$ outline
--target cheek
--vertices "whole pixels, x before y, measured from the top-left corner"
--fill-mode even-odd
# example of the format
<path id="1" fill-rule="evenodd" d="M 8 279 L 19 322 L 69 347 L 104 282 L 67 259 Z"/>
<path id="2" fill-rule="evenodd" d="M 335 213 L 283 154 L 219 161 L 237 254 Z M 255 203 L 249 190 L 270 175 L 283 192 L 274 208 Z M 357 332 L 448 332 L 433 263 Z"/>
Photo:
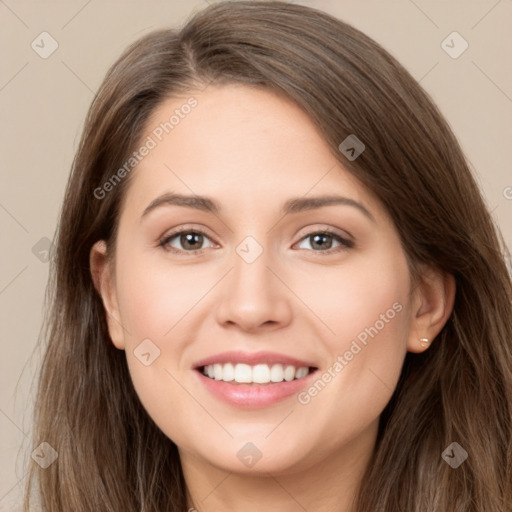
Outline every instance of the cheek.
<path id="1" fill-rule="evenodd" d="M 361 258 L 341 270 L 339 274 L 332 273 L 331 278 L 324 280 L 324 295 L 317 293 L 314 298 L 320 315 L 335 333 L 324 337 L 330 360 L 311 387 L 298 397 L 310 417 L 317 417 L 327 430 L 324 435 L 336 442 L 341 434 L 337 426 L 341 423 L 350 431 L 357 432 L 376 419 L 389 401 L 398 381 L 405 356 L 410 323 L 409 286 L 409 272 L 406 258 L 400 253 L 390 253 L 365 260 Z"/>
<path id="2" fill-rule="evenodd" d="M 199 405 L 189 394 L 182 382 L 180 377 L 167 363 L 165 355 L 162 351 L 162 355 L 149 366 L 145 367 L 134 357 L 127 357 L 127 362 L 133 385 L 140 401 L 148 415 L 165 435 L 180 447 L 191 448 L 196 442 L 206 422 L 218 437 L 225 435 L 223 431 L 215 432 L 216 422 L 208 423 L 208 419 Z M 192 430 L 199 430 L 199 434 L 190 436 Z M 199 422 L 203 426 L 196 427 Z"/>
<path id="3" fill-rule="evenodd" d="M 141 255 L 126 258 L 117 265 L 118 298 L 121 320 L 125 329 L 125 351 L 130 375 L 139 399 L 149 415 L 166 435 L 181 445 L 187 446 L 190 422 L 205 414 L 186 391 L 184 360 L 186 356 L 193 330 L 197 328 L 194 307 L 213 285 L 211 271 L 199 272 L 191 266 L 173 267 L 162 257 L 155 258 Z"/>
<path id="4" fill-rule="evenodd" d="M 351 341 L 358 337 L 364 342 L 366 338 L 371 339 L 378 334 L 380 339 L 399 342 L 407 328 L 407 315 L 404 310 L 408 306 L 410 285 L 408 264 L 404 254 L 398 248 L 386 246 L 379 250 L 352 256 L 336 268 L 330 267 L 317 267 L 312 277 L 290 277 L 294 290 L 308 307 L 325 326 L 323 338 L 329 347 L 329 352 L 336 353 L 348 349 Z"/>
<path id="5" fill-rule="evenodd" d="M 139 343 L 141 336 L 167 342 L 174 334 L 186 322 L 188 314 L 212 285 L 213 276 L 206 270 L 198 270 L 189 265 L 173 265 L 154 249 L 154 253 L 147 255 L 142 254 L 133 256 L 128 260 L 120 263 L 118 267 L 118 294 L 120 314 L 128 329 L 131 343 Z"/>

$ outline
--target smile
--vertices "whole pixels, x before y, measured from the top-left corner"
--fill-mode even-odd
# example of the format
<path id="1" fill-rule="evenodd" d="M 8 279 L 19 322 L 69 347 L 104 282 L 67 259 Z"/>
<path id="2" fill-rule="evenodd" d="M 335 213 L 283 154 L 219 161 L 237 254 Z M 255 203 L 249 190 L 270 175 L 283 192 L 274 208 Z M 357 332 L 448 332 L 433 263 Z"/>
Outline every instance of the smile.
<path id="1" fill-rule="evenodd" d="M 271 365 L 265 364 L 259 364 L 252 366 L 248 364 L 240 363 L 237 364 L 227 363 L 225 364 L 213 364 L 204 366 L 200 369 L 204 375 L 215 380 L 243 384 L 263 384 L 280 383 L 284 381 L 289 382 L 306 377 L 310 372 L 310 368 L 305 366 L 297 367 L 291 365 L 275 364 Z"/>
<path id="2" fill-rule="evenodd" d="M 211 396 L 239 409 L 256 409 L 271 406 L 295 395 L 305 388 L 312 380 L 318 369 L 312 362 L 285 355 L 272 352 L 262 352 L 252 353 L 240 351 L 231 351 L 215 355 L 196 362 L 193 367 L 200 382 Z"/>

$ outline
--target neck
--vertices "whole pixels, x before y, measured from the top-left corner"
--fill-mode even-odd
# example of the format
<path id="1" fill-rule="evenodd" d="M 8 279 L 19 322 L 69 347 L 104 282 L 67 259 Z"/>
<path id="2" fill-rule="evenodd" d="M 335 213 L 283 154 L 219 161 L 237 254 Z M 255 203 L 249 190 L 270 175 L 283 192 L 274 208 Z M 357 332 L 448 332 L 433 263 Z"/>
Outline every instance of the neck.
<path id="1" fill-rule="evenodd" d="M 304 469 L 296 469 L 290 468 L 285 471 L 275 472 L 242 474 L 228 471 L 213 466 L 201 458 L 180 450 L 181 461 L 187 488 L 189 510 L 200 512 L 233 512 L 242 510 L 246 512 L 296 512 L 310 510 L 317 512 L 355 512 L 355 498 L 374 449 L 378 426 L 377 421 L 355 438 L 335 452 L 326 453 L 322 458 L 315 454 L 315 462 Z"/>

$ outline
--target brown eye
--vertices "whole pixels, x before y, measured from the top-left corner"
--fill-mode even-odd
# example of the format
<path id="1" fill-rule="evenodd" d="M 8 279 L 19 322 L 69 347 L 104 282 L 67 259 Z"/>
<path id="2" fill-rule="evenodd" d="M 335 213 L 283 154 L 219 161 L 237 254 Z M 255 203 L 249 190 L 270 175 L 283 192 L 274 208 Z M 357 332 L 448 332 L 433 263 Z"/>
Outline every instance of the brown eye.
<path id="1" fill-rule="evenodd" d="M 353 247 L 354 243 L 336 234 L 328 231 L 321 231 L 312 233 L 302 238 L 301 242 L 304 241 L 309 241 L 309 247 L 299 247 L 301 248 L 309 249 L 318 252 L 324 252 L 329 251 L 334 252 L 348 248 Z"/>
<path id="2" fill-rule="evenodd" d="M 211 242 L 204 232 L 193 230 L 182 230 L 165 237 L 161 242 L 160 245 L 167 249 L 177 252 L 186 252 L 193 253 L 202 250 L 204 242 L 208 240 Z"/>

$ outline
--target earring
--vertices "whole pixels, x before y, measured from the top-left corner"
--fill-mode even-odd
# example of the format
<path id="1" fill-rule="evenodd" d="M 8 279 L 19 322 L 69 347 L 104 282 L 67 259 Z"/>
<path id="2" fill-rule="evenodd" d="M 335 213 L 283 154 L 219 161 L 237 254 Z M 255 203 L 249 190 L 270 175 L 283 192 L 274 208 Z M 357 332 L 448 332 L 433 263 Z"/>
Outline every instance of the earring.
<path id="1" fill-rule="evenodd" d="M 427 346 L 429 342 L 429 339 L 427 338 L 420 338 L 420 343 L 423 348 Z"/>

